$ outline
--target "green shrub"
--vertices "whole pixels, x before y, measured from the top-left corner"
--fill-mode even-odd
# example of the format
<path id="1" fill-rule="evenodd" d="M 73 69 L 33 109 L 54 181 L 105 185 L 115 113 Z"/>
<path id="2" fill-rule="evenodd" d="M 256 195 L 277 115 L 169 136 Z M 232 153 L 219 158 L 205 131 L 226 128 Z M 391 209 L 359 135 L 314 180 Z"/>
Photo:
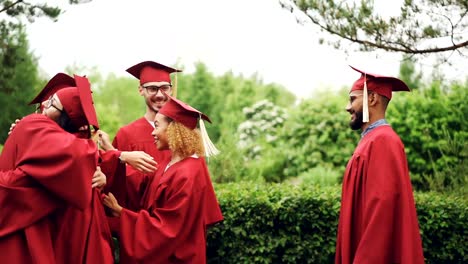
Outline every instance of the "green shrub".
<path id="1" fill-rule="evenodd" d="M 342 92 L 339 94 L 328 92 L 327 93 L 319 94 L 312 99 L 302 101 L 298 106 L 291 110 L 279 138 L 275 144 L 279 147 L 276 152 L 284 152 L 286 157 L 285 165 L 282 173 L 287 177 L 295 177 L 316 167 L 334 168 L 341 175 L 344 171 L 346 164 L 359 140 L 359 132 L 353 131 L 349 128 L 349 124 L 350 116 L 345 110 L 347 102 L 347 92 Z"/>
<path id="2" fill-rule="evenodd" d="M 464 84 L 454 83 L 447 89 L 435 82 L 428 87 L 422 87 L 410 93 L 397 93 L 389 104 L 386 119 L 401 138 L 405 146 L 412 182 L 416 190 L 455 193 L 466 196 L 468 183 L 468 166 L 466 162 L 468 155 L 468 124 L 466 120 L 468 113 L 468 81 Z M 327 168 L 343 176 L 346 165 L 360 139 L 360 131 L 352 131 L 349 127 L 350 116 L 345 110 L 348 99 L 348 91 L 344 90 L 339 93 L 324 92 L 304 101 L 289 110 L 288 117 L 278 136 L 268 151 L 274 155 L 274 162 L 263 162 L 272 173 L 271 179 L 286 179 L 290 177 L 298 177 L 306 174 L 310 175 L 311 170 Z"/>
<path id="3" fill-rule="evenodd" d="M 418 217 L 424 250 L 424 255 L 426 259 L 426 263 L 467 263 L 468 259 L 468 229 L 466 225 L 468 222 L 468 204 L 467 200 L 460 197 L 448 196 L 444 196 L 432 193 L 420 193 L 415 196 L 417 207 Z"/>
<path id="4" fill-rule="evenodd" d="M 464 85 L 455 83 L 448 89 L 444 89 L 439 83 L 434 83 L 429 87 L 408 93 L 401 93 L 393 99 L 389 106 L 387 119 L 403 141 L 407 153 L 408 163 L 413 183 L 418 190 L 429 190 L 451 192 L 466 188 L 467 182 L 467 166 L 465 161 L 468 156 L 468 148 L 466 142 L 468 138 L 468 124 L 466 118 L 468 114 L 468 106 L 466 102 L 468 98 L 468 81 Z"/>
<path id="5" fill-rule="evenodd" d="M 325 187 L 307 186 L 297 187 L 287 184 L 261 184 L 244 182 L 236 184 L 220 184 L 215 187 L 225 220 L 220 224 L 211 228 L 208 235 L 208 263 L 333 263 L 335 251 L 336 236 L 340 203 L 340 187 Z M 468 250 L 467 246 L 468 230 L 465 225 L 468 221 L 468 201 L 462 198 L 448 197 L 434 193 L 416 193 L 415 197 L 426 263 L 466 263 L 468 259 Z"/>

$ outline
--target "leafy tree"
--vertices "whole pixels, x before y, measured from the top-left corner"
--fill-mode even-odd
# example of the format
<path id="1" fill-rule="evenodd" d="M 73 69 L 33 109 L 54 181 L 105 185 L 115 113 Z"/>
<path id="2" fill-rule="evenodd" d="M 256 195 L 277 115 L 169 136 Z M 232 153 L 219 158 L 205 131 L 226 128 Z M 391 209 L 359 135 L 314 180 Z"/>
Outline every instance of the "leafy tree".
<path id="1" fill-rule="evenodd" d="M 361 51 L 386 50 L 384 51 L 400 52 L 411 55 L 416 55 L 457 51 L 461 54 L 468 49 L 468 37 L 465 31 L 468 26 L 468 1 L 464 0 L 404 0 L 400 15 L 386 18 L 375 13 L 373 0 L 350 1 L 332 0 L 279 0 L 281 6 L 292 12 L 299 10 L 299 14 L 307 16 L 309 21 L 324 31 L 336 37 L 327 42 L 336 47 L 341 47 L 343 41 L 356 43 Z M 448 39 L 449 41 L 441 43 L 440 38 Z M 323 38 L 319 42 L 324 43 Z"/>
<path id="2" fill-rule="evenodd" d="M 286 121 L 275 147 L 274 153 L 282 153 L 285 157 L 284 165 L 282 173 L 286 178 L 291 177 L 295 177 L 310 173 L 314 171 L 335 171 L 338 175 L 342 175 L 346 164 L 359 140 L 359 133 L 350 129 L 348 124 L 349 115 L 345 110 L 347 95 L 347 91 L 344 90 L 338 94 L 327 91 L 318 93 L 312 98 L 303 101 L 298 105 L 290 110 Z"/>
<path id="3" fill-rule="evenodd" d="M 38 84 L 45 83 L 45 80 L 39 80 L 37 67 L 37 60 L 29 49 L 29 45 L 25 31 L 21 19 L 24 18 L 31 22 L 38 17 L 46 17 L 56 20 L 61 13 L 60 8 L 48 5 L 47 3 L 32 4 L 31 1 L 18 0 L 14 1 L 6 0 L 0 0 L 0 61 L 0 103 L 2 106 L 2 115 L 0 118 L 0 131 L 4 131 L 0 136 L 0 144 L 6 140 L 8 130 L 11 123 L 15 119 L 30 113 L 34 110 L 34 106 L 28 106 L 27 104 L 40 86 Z M 70 0 L 69 3 L 74 4 L 85 2 L 78 0 Z"/>
<path id="4" fill-rule="evenodd" d="M 45 16 L 56 21 L 62 12 L 60 8 L 56 6 L 52 6 L 46 3 L 32 3 L 32 1 L 18 0 L 14 1 L 8 0 L 2 0 L 0 3 L 0 13 L 4 13 L 9 16 L 15 18 L 26 17 L 32 23 L 36 17 L 41 17 Z M 76 4 L 88 2 L 92 0 L 68 0 L 69 4 Z"/>
<path id="5" fill-rule="evenodd" d="M 111 74 L 105 80 L 93 83 L 93 96 L 95 101 L 96 109 L 101 127 L 105 131 L 113 138 L 119 128 L 143 116 L 146 106 L 143 97 L 140 96 L 138 92 L 138 81 L 132 77 L 117 77 Z M 95 76 L 91 79 L 100 79 L 99 77 Z"/>
<path id="6" fill-rule="evenodd" d="M 262 100 L 257 102 L 251 107 L 247 107 L 242 110 L 247 120 L 241 123 L 238 128 L 239 134 L 240 134 L 239 147 L 247 150 L 247 159 L 253 159 L 260 158 L 261 146 L 257 143 L 262 139 L 268 142 L 272 142 L 277 139 L 276 132 L 278 127 L 282 126 L 286 118 L 286 111 L 267 100 Z"/>
<path id="7" fill-rule="evenodd" d="M 35 88 L 38 83 L 37 72 L 37 60 L 29 51 L 28 43 L 24 29 L 21 25 L 10 25 L 10 27 L 6 27 L 5 24 L 0 23 L 0 81 L 0 104 L 2 107 L 2 114 L 0 117 L 0 143 L 4 143 L 7 137 L 10 125 L 14 120 L 30 113 L 34 111 L 34 106 L 27 105 L 35 94 Z"/>
<path id="8" fill-rule="evenodd" d="M 419 88 L 422 84 L 421 81 L 422 77 L 422 73 L 416 71 L 414 62 L 412 60 L 409 56 L 404 56 L 404 59 L 401 61 L 400 66 L 399 78 L 405 82 L 411 90 L 415 90 Z"/>
<path id="9" fill-rule="evenodd" d="M 412 182 L 417 189 L 449 192 L 456 191 L 467 193 L 466 187 L 468 183 L 466 171 L 467 167 L 466 159 L 468 154 L 468 150 L 466 142 L 468 138 L 468 124 L 466 120 L 468 113 L 468 107 L 465 103 L 468 99 L 468 83 L 454 83 L 447 89 L 441 86 L 439 82 L 435 81 L 429 85 L 413 92 L 400 94 L 389 104 L 387 119 L 392 126 L 400 136 L 405 145 Z"/>

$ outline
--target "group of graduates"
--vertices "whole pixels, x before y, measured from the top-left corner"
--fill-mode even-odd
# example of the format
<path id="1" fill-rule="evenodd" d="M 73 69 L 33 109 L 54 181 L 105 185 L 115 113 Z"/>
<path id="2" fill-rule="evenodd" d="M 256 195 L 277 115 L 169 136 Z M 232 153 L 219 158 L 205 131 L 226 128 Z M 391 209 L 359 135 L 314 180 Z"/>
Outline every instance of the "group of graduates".
<path id="1" fill-rule="evenodd" d="M 146 61 L 129 68 L 128 72 L 140 80 L 139 91 L 146 101 L 147 109 L 144 117 L 121 128 L 111 145 L 107 133 L 100 131 L 88 78 L 77 75 L 73 77 L 60 73 L 53 77 L 31 103 L 39 103 L 38 112 L 24 117 L 13 125 L 0 157 L 0 263 L 114 263 L 114 246 L 112 235 L 118 238 L 120 250 L 120 263 L 206 263 L 206 228 L 224 220 L 212 185 L 205 158 L 218 152 L 209 139 L 202 120 L 211 121 L 206 115 L 172 96 L 174 90 L 169 75 L 177 70 L 152 61 Z"/>
<path id="2" fill-rule="evenodd" d="M 100 130 L 93 102 L 90 84 L 87 78 L 59 73 L 49 82 L 31 103 L 40 104 L 39 113 L 28 115 L 13 125 L 0 158 L 0 259 L 6 263 L 114 263 L 112 235 L 119 240 L 120 263 L 206 263 L 206 232 L 209 227 L 222 221 L 223 217 L 212 185 L 205 158 L 219 153 L 207 135 L 203 120 L 212 122 L 207 116 L 185 103 L 175 98 L 176 88 L 172 86 L 170 75 L 179 70 L 151 61 L 146 61 L 128 68 L 127 72 L 139 79 L 138 91 L 146 103 L 146 112 L 143 117 L 119 129 L 112 143 L 106 133 Z M 396 78 L 369 73 L 353 68 L 362 75 L 351 87 L 347 109 L 351 116 L 350 127 L 362 131 L 361 139 L 346 167 L 343 183 L 335 259 L 335 263 L 425 263 L 404 145 L 384 117 L 393 92 L 410 90 L 404 82 Z"/>

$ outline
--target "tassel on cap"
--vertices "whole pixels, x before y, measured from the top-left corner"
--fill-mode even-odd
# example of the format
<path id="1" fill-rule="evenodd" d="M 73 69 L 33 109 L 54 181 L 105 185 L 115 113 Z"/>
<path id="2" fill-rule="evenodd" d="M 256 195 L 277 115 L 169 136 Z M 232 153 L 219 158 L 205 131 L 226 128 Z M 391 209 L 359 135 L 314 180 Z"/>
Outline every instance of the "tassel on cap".
<path id="1" fill-rule="evenodd" d="M 368 101 L 368 94 L 367 83 L 366 74 L 365 77 L 364 83 L 363 96 L 363 122 L 365 123 L 369 122 L 369 118 Z"/>
<path id="2" fill-rule="evenodd" d="M 172 96 L 176 98 L 177 98 L 177 72 L 175 72 L 174 76 L 174 80 L 172 86 Z"/>
<path id="3" fill-rule="evenodd" d="M 164 94 L 170 98 L 159 111 L 159 113 L 169 117 L 176 121 L 193 130 L 197 127 L 197 120 L 200 128 L 200 132 L 205 150 L 205 156 L 208 157 L 216 155 L 221 152 L 216 148 L 212 142 L 209 137 L 203 120 L 205 120 L 211 123 L 211 121 L 208 116 L 207 116 L 198 110 L 192 107 L 184 102 L 177 99 L 171 96 Z"/>
<path id="4" fill-rule="evenodd" d="M 200 132 L 202 139 L 205 151 L 205 156 L 207 157 L 214 156 L 220 153 L 220 152 L 212 142 L 208 135 L 203 119 L 202 119 L 200 115 L 199 122 Z"/>

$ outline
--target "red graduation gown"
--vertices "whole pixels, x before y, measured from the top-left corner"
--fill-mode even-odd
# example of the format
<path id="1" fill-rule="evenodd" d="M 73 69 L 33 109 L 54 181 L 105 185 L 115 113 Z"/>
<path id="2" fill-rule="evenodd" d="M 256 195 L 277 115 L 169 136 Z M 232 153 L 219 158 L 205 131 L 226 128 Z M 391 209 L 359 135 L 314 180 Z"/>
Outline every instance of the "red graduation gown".
<path id="1" fill-rule="evenodd" d="M 113 143 L 114 147 L 121 151 L 143 151 L 152 156 L 158 164 L 169 162 L 171 155 L 169 150 L 159 151 L 155 145 L 153 136 L 151 135 L 153 128 L 147 120 L 143 117 L 119 129 L 114 139 Z M 126 208 L 135 211 L 140 209 L 141 198 L 146 186 L 152 178 L 153 174 L 144 174 L 134 169 L 130 166 L 126 166 L 126 175 L 125 179 L 122 179 L 123 175 L 115 175 L 115 181 L 121 183 L 120 186 L 116 185 L 110 189 L 110 192 L 119 194 L 116 197 L 120 204 Z M 122 197 L 122 193 L 126 194 L 126 197 Z M 126 190 L 122 190 L 125 186 Z"/>
<path id="2" fill-rule="evenodd" d="M 3 211 L 0 215 L 0 249 L 2 262 L 9 263 L 61 263 L 59 256 L 67 254 L 74 254 L 78 252 L 73 248 L 63 248 L 60 244 L 66 242 L 59 239 L 61 230 L 69 229 L 79 233 L 83 230 L 64 221 L 59 221 L 59 215 L 65 213 L 69 207 L 77 211 L 89 209 L 93 198 L 91 186 L 91 180 L 97 164 L 97 151 L 95 143 L 91 140 L 80 139 L 59 127 L 54 121 L 43 115 L 33 114 L 24 118 L 19 122 L 6 142 L 0 160 L 0 170 L 4 171 L 0 177 L 0 207 Z M 86 241 L 76 241 L 80 243 L 86 243 Z M 75 255 L 79 259 L 82 255 Z M 77 264 L 83 261 L 76 260 Z M 91 223 L 87 222 L 88 228 Z"/>
<path id="3" fill-rule="evenodd" d="M 343 181 L 341 207 L 339 221 L 336 251 L 335 263 L 377 263 L 381 264 L 390 263 L 424 263 L 422 247 L 413 195 L 403 143 L 390 126 L 379 126 L 362 138 L 347 166 Z"/>
<path id="4" fill-rule="evenodd" d="M 124 208 L 120 218 L 120 226 L 121 263 L 125 264 L 132 263 L 206 263 L 206 231 L 209 226 L 221 221 L 223 217 L 215 195 L 207 167 L 204 159 L 189 157 L 169 167 L 166 172 L 161 169 L 154 178 L 145 196 L 144 210 L 134 212 Z"/>

